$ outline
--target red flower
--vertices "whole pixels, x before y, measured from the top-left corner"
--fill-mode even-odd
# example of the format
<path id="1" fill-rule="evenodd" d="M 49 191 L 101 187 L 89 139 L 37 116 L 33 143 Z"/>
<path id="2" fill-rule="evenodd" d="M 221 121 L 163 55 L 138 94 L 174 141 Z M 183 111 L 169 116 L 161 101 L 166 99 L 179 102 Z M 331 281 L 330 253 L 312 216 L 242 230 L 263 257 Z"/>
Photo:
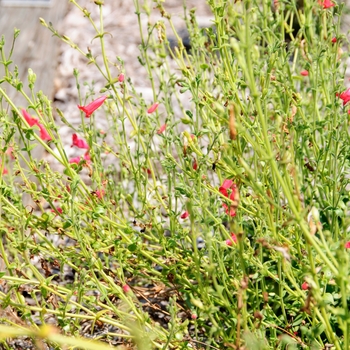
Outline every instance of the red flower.
<path id="1" fill-rule="evenodd" d="M 182 213 L 180 217 L 181 219 L 185 219 L 189 217 L 189 213 L 190 212 L 186 211 Z"/>
<path id="2" fill-rule="evenodd" d="M 334 36 L 331 40 L 332 43 L 336 43 L 337 42 L 337 38 L 335 37 Z"/>
<path id="3" fill-rule="evenodd" d="M 349 87 L 346 91 L 342 92 L 339 96 L 339 98 L 343 100 L 343 105 L 346 105 L 350 100 L 350 89 Z"/>
<path id="4" fill-rule="evenodd" d="M 198 316 L 195 314 L 191 314 L 191 318 L 192 320 L 196 320 Z"/>
<path id="5" fill-rule="evenodd" d="M 308 290 L 309 288 L 309 286 L 307 282 L 304 282 L 301 286 L 302 290 Z"/>
<path id="6" fill-rule="evenodd" d="M 79 138 L 77 134 L 73 134 L 72 137 L 72 143 L 71 147 L 76 146 L 79 148 L 85 149 L 89 149 L 89 147 L 85 140 Z"/>
<path id="7" fill-rule="evenodd" d="M 236 216 L 236 209 L 238 205 L 239 195 L 236 184 L 234 184 L 232 180 L 226 179 L 225 179 L 223 183 L 219 188 L 220 193 L 222 194 L 233 202 L 229 207 L 226 203 L 222 204 L 225 210 L 226 214 L 232 217 Z"/>
<path id="8" fill-rule="evenodd" d="M 157 101 L 156 103 L 155 103 L 151 106 L 148 108 L 147 113 L 150 114 L 152 113 L 158 108 L 159 104 Z"/>
<path id="9" fill-rule="evenodd" d="M 149 175 L 153 174 L 152 173 L 150 169 L 148 168 L 143 168 L 144 171 Z"/>
<path id="10" fill-rule="evenodd" d="M 35 125 L 36 125 L 39 127 L 40 131 L 40 138 L 44 141 L 49 141 L 52 139 L 45 128 L 40 122 L 39 124 L 39 120 L 36 118 L 31 117 L 29 113 L 24 109 L 22 109 L 22 114 L 24 118 L 29 125 L 31 127 Z"/>
<path id="11" fill-rule="evenodd" d="M 87 151 L 84 155 L 84 160 L 88 163 L 92 162 L 91 161 L 91 158 L 88 152 Z"/>
<path id="12" fill-rule="evenodd" d="M 322 9 L 327 9 L 335 6 L 335 5 L 332 1 L 328 0 L 319 0 L 319 4 L 324 8 Z"/>
<path id="13" fill-rule="evenodd" d="M 72 163 L 79 164 L 81 160 L 82 161 L 81 157 L 74 157 L 69 160 L 69 163 Z M 84 159 L 88 165 L 91 161 L 91 158 L 88 152 L 86 152 L 83 157 L 83 161 Z"/>
<path id="14" fill-rule="evenodd" d="M 196 170 L 198 169 L 198 165 L 196 159 L 194 158 L 192 166 L 193 170 L 197 171 Z"/>
<path id="15" fill-rule="evenodd" d="M 14 152 L 14 151 L 13 147 L 9 147 L 6 152 L 7 155 L 13 160 L 15 159 Z"/>
<path id="16" fill-rule="evenodd" d="M 38 123 L 37 125 L 39 126 L 40 130 L 40 138 L 44 141 L 48 141 L 52 140 L 51 136 L 50 136 L 45 128 L 42 124 Z"/>
<path id="17" fill-rule="evenodd" d="M 303 76 L 308 76 L 309 74 L 310 73 L 306 70 L 303 70 L 299 73 Z"/>
<path id="18" fill-rule="evenodd" d="M 93 112 L 97 109 L 103 104 L 107 97 L 106 96 L 102 96 L 92 102 L 86 106 L 82 106 L 78 105 L 78 108 L 84 112 L 86 117 L 89 118 Z"/>
<path id="19" fill-rule="evenodd" d="M 56 211 L 60 214 L 64 213 L 63 212 L 62 208 L 60 207 L 56 207 L 56 210 L 54 209 L 51 210 L 51 212 L 56 213 Z"/>
<path id="20" fill-rule="evenodd" d="M 4 175 L 8 174 L 8 171 L 5 166 L 4 168 L 3 166 L 2 175 Z M 1 168 L 1 164 L 0 162 L 0 166 Z"/>
<path id="21" fill-rule="evenodd" d="M 347 241 L 344 246 L 346 249 L 350 249 L 350 241 Z"/>
<path id="22" fill-rule="evenodd" d="M 22 109 L 22 114 L 24 118 L 29 125 L 31 127 L 35 125 L 38 125 L 38 119 L 31 117 L 29 113 L 24 109 Z"/>
<path id="23" fill-rule="evenodd" d="M 105 190 L 103 189 L 99 190 L 96 190 L 95 193 L 97 197 L 97 198 L 102 199 L 105 194 Z"/>
<path id="24" fill-rule="evenodd" d="M 80 162 L 80 157 L 75 157 L 73 158 L 72 158 L 69 160 L 69 164 L 70 163 L 73 164 L 71 163 L 79 164 Z"/>
<path id="25" fill-rule="evenodd" d="M 164 124 L 158 129 L 157 134 L 161 134 L 165 131 L 166 127 L 166 124 Z"/>
<path id="26" fill-rule="evenodd" d="M 236 244 L 237 242 L 237 238 L 235 234 L 233 233 L 231 233 L 231 239 L 227 239 L 226 242 L 226 243 L 228 246 L 232 246 L 233 242 Z"/>
<path id="27" fill-rule="evenodd" d="M 118 77 L 118 82 L 122 83 L 123 82 L 124 82 L 125 77 L 123 73 L 120 73 Z"/>
<path id="28" fill-rule="evenodd" d="M 126 293 L 130 292 L 131 290 L 131 288 L 126 284 L 122 286 L 123 291 Z"/>

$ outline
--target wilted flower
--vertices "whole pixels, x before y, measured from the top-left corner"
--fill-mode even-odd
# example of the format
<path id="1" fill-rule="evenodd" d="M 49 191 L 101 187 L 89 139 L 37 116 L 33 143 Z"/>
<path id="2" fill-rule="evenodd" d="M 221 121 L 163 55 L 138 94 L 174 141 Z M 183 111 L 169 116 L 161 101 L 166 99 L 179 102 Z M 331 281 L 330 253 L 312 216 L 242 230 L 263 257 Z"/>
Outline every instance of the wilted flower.
<path id="1" fill-rule="evenodd" d="M 239 193 L 237 187 L 238 186 L 232 182 L 234 181 L 227 179 L 225 179 L 223 183 L 219 188 L 220 193 L 224 195 L 226 197 L 231 200 L 232 203 L 229 206 L 225 203 L 222 204 L 225 209 L 226 214 L 231 216 L 232 217 L 236 216 L 236 209 L 238 206 L 239 197 Z"/>
<path id="2" fill-rule="evenodd" d="M 310 73 L 306 70 L 303 70 L 299 73 L 303 76 L 308 76 L 309 74 Z"/>
<path id="3" fill-rule="evenodd" d="M 103 104 L 107 97 L 106 96 L 102 96 L 92 102 L 86 106 L 82 106 L 78 105 L 78 108 L 84 112 L 86 117 L 89 118 L 93 112 L 97 109 Z"/>
<path id="4" fill-rule="evenodd" d="M 102 199 L 105 194 L 105 190 L 103 189 L 99 190 L 96 190 L 95 193 L 97 197 L 97 198 Z"/>
<path id="5" fill-rule="evenodd" d="M 196 171 L 198 169 L 198 165 L 195 157 L 192 164 L 193 171 L 194 169 Z"/>
<path id="6" fill-rule="evenodd" d="M 152 113 L 158 108 L 159 104 L 157 101 L 156 103 L 155 103 L 148 108 L 147 113 L 150 114 Z"/>
<path id="7" fill-rule="evenodd" d="M 343 100 L 343 105 L 346 105 L 350 100 L 350 89 L 349 87 L 346 91 L 342 92 L 339 96 L 339 98 Z"/>
<path id="8" fill-rule="evenodd" d="M 161 134 L 165 131 L 166 127 L 166 124 L 164 124 L 158 129 L 157 134 Z"/>
<path id="9" fill-rule="evenodd" d="M 72 137 L 72 143 L 71 147 L 75 146 L 79 148 L 85 149 L 89 149 L 89 147 L 85 140 L 79 138 L 77 134 L 73 134 Z"/>
<path id="10" fill-rule="evenodd" d="M 190 212 L 186 211 L 182 213 L 180 217 L 181 219 L 185 219 L 189 217 L 189 213 Z"/>

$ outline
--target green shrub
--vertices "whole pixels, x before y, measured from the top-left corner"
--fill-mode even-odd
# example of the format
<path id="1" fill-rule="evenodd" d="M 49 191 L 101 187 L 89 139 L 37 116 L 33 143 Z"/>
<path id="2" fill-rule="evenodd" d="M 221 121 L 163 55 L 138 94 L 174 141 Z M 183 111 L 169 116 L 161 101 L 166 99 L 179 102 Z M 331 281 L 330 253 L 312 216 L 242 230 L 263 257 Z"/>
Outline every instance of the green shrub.
<path id="1" fill-rule="evenodd" d="M 148 22 L 147 35 L 141 33 L 140 62 L 148 72 L 153 93 L 152 104 L 139 96 L 122 65 L 122 57 L 116 62 L 105 53 L 103 21 L 96 25 L 87 11 L 81 8 L 82 13 L 93 25 L 102 50 L 103 66 L 99 66 L 95 58 L 42 20 L 43 25 L 97 66 L 106 81 L 105 87 L 80 101 L 82 122 L 73 140 L 75 146 L 82 148 L 81 157 L 68 160 L 53 114 L 59 114 L 61 121 L 70 127 L 69 117 L 53 109 L 50 101 L 41 93 L 35 92 L 33 71 L 28 77 L 33 96 L 24 95 L 23 85 L 7 67 L 8 57 L 1 46 L 2 63 L 7 71 L 0 83 L 9 83 L 29 101 L 23 110 L 14 104 L 0 85 L 2 134 L 1 141 L 2 156 L 0 250 L 5 266 L 0 276 L 5 289 L 0 294 L 3 312 L 0 328 L 1 339 L 25 334 L 43 340 L 58 349 L 63 344 L 88 348 L 85 340 L 68 336 L 85 336 L 81 326 L 89 320 L 93 335 L 103 341 L 132 341 L 138 349 L 197 348 L 298 349 L 349 348 L 349 239 L 348 228 L 349 116 L 347 103 L 350 95 L 344 84 L 346 38 L 340 31 L 340 16 L 343 5 L 327 1 L 304 1 L 302 8 L 294 1 L 246 1 L 207 0 L 213 14 L 213 27 L 201 28 L 197 25 L 195 11 L 186 12 L 185 20 L 191 45 L 187 52 L 161 0 L 151 5 L 162 14 L 164 21 Z M 33 147 L 43 147 L 62 167 L 55 171 L 52 162 L 32 157 Z M 111 125 L 106 136 L 95 127 L 96 107 Z M 159 310 L 159 300 L 167 302 L 166 321 L 158 321 L 153 310 Z M 150 8 L 135 1 L 136 17 L 150 16 Z M 24 193 L 31 198 L 37 208 L 26 207 L 22 201 Z M 47 316 L 55 319 L 55 329 L 47 326 Z M 95 335 L 95 328 L 110 327 L 101 335 Z M 72 271 L 73 279 L 65 282 L 66 271 Z M 95 1 L 97 12 L 103 9 L 102 1 Z M 28 304 L 23 295 L 24 290 L 34 303 Z M 175 37 L 176 46 L 168 44 L 171 36 Z M 121 70 L 113 76 L 116 64 Z"/>

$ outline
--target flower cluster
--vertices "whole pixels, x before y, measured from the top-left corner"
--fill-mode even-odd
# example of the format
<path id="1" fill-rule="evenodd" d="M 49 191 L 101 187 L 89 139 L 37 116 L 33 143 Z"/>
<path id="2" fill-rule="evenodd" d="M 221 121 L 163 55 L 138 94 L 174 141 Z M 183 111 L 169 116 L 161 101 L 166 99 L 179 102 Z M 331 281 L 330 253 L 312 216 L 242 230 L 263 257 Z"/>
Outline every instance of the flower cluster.
<path id="1" fill-rule="evenodd" d="M 225 210 L 226 214 L 232 217 L 236 217 L 236 210 L 238 206 L 239 197 L 239 193 L 237 187 L 237 186 L 232 180 L 226 179 L 225 179 L 222 184 L 219 188 L 219 192 L 223 195 L 230 200 L 230 206 L 225 203 L 222 204 Z"/>
<path id="2" fill-rule="evenodd" d="M 86 106 L 82 106 L 78 105 L 78 108 L 84 112 L 87 119 L 88 118 L 95 112 L 96 108 L 97 109 L 104 103 L 107 98 L 106 96 L 101 96 L 87 105 Z M 71 147 L 75 146 L 82 149 L 86 149 L 88 151 L 84 154 L 83 159 L 86 163 L 90 163 L 91 159 L 89 153 L 89 146 L 87 142 L 83 139 L 79 138 L 79 137 L 75 132 L 72 136 L 72 143 Z M 79 164 L 82 159 L 80 158 L 82 157 L 74 157 L 69 160 L 69 163 L 73 164 L 71 163 Z M 120 82 L 124 80 L 122 75 Z"/>

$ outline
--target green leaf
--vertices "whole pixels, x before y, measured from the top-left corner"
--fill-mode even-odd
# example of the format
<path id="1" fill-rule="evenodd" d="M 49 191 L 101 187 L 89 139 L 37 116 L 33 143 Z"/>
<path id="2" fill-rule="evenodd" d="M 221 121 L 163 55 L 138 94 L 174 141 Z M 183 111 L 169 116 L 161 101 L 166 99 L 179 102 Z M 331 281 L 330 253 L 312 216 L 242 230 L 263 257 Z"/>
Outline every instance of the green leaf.
<path id="1" fill-rule="evenodd" d="M 181 118 L 182 123 L 187 125 L 188 124 L 192 124 L 192 121 L 188 119 L 184 118 Z"/>
<path id="2" fill-rule="evenodd" d="M 322 334 L 323 333 L 325 329 L 325 325 L 321 323 L 318 323 L 317 325 L 312 328 L 312 331 L 315 338 Z"/>
<path id="3" fill-rule="evenodd" d="M 137 250 L 137 244 L 136 243 L 132 243 L 134 244 L 130 244 L 128 247 L 128 250 L 131 252 L 133 252 Z"/>

